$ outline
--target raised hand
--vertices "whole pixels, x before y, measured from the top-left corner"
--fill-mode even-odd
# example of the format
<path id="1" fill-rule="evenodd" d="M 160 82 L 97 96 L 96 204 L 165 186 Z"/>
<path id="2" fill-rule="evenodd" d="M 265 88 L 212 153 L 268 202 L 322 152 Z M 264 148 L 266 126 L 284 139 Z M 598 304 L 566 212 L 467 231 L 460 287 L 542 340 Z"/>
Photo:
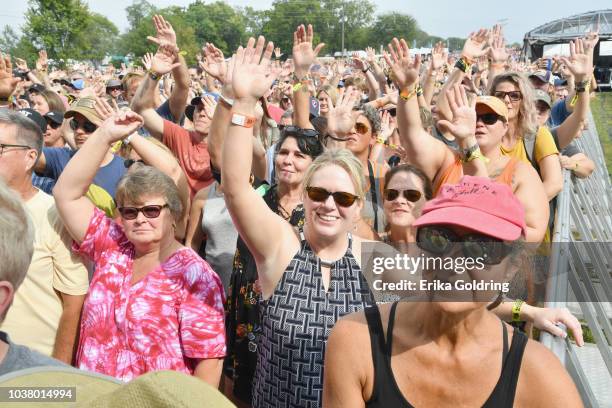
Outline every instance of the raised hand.
<path id="1" fill-rule="evenodd" d="M 265 38 L 261 35 L 255 44 L 255 38 L 250 38 L 246 47 L 247 48 L 239 47 L 236 53 L 233 74 L 232 83 L 235 99 L 254 104 L 262 96 L 266 93 L 279 73 L 278 68 L 272 67 L 270 61 L 274 47 L 272 42 L 269 42 L 264 50 Z"/>
<path id="2" fill-rule="evenodd" d="M 147 71 L 151 69 L 152 64 L 153 54 L 151 53 L 145 53 L 141 60 L 143 65 Z"/>
<path id="3" fill-rule="evenodd" d="M 470 103 L 464 88 L 461 84 L 457 84 L 446 90 L 446 95 L 453 117 L 452 122 L 447 120 L 439 120 L 438 126 L 454 135 L 460 141 L 475 135 L 476 123 L 475 99 Z"/>
<path id="4" fill-rule="evenodd" d="M 421 64 L 420 56 L 416 55 L 414 59 L 410 57 L 410 51 L 406 42 L 404 39 L 399 40 L 395 38 L 388 46 L 390 54 L 384 53 L 383 55 L 385 60 L 390 67 L 393 77 L 394 82 L 399 90 L 404 90 L 413 86 L 418 83 L 419 77 L 419 72 Z"/>
<path id="5" fill-rule="evenodd" d="M 165 20 L 163 16 L 159 15 L 153 15 L 153 22 L 155 26 L 157 34 L 156 37 L 148 36 L 147 39 L 157 45 L 161 45 L 165 43 L 170 44 L 176 46 L 177 44 L 176 39 L 176 35 L 174 30 L 170 23 Z"/>
<path id="6" fill-rule="evenodd" d="M 356 69 L 363 71 L 367 69 L 368 67 L 367 63 L 363 60 L 361 59 L 357 53 L 353 53 L 352 57 L 353 65 Z"/>
<path id="7" fill-rule="evenodd" d="M 466 58 L 469 63 L 472 63 L 477 58 L 484 55 L 488 52 L 488 48 L 486 47 L 488 38 L 488 30 L 484 29 L 481 29 L 477 32 L 471 33 L 464 45 L 461 55 L 462 57 Z"/>
<path id="8" fill-rule="evenodd" d="M 590 55 L 593 50 L 585 47 L 582 39 L 578 39 L 570 42 L 570 57 L 559 57 L 563 63 L 572 74 L 577 82 L 579 82 L 589 78 L 593 70 L 592 59 Z"/>
<path id="9" fill-rule="evenodd" d="M 36 69 L 39 71 L 46 71 L 48 68 L 48 61 L 47 54 L 45 50 L 40 50 L 38 54 L 40 56 L 39 57 L 36 62 Z"/>
<path id="10" fill-rule="evenodd" d="M 347 135 L 351 130 L 354 124 L 353 109 L 355 105 L 360 99 L 360 92 L 349 86 L 344 93 L 338 97 L 335 107 L 330 97 L 328 96 L 327 100 L 329 112 L 328 113 L 328 132 L 333 135 Z"/>
<path id="11" fill-rule="evenodd" d="M 206 43 L 202 50 L 205 57 L 200 64 L 200 66 L 205 72 L 221 82 L 222 84 L 226 84 L 226 79 L 227 65 L 225 61 L 224 56 L 221 50 L 217 48 L 211 43 Z"/>
<path id="12" fill-rule="evenodd" d="M 599 29 L 599 25 L 594 31 L 590 32 L 587 33 L 583 39 L 585 49 L 589 49 L 593 50 L 598 42 L 599 40 L 599 34 L 598 36 Z"/>
<path id="13" fill-rule="evenodd" d="M 115 112 L 106 118 L 97 131 L 103 132 L 109 143 L 113 143 L 123 139 L 138 130 L 143 124 L 144 120 L 141 116 L 130 110 L 123 110 L 125 111 Z M 100 104 L 96 103 L 95 108 L 97 112 L 102 113 L 106 111 L 107 107 L 104 107 Z"/>
<path id="14" fill-rule="evenodd" d="M 509 55 L 506 48 L 505 41 L 503 34 L 503 30 L 501 25 L 497 24 L 493 28 L 490 33 L 489 40 L 489 46 L 488 53 L 490 58 L 494 63 L 499 64 L 504 64 L 508 61 Z"/>
<path id="15" fill-rule="evenodd" d="M 443 67 L 443 65 L 447 62 L 448 52 L 444 50 L 444 42 L 438 42 L 434 47 L 431 52 L 432 60 L 431 65 L 432 71 L 436 71 Z"/>
<path id="16" fill-rule="evenodd" d="M 102 122 L 106 121 L 106 120 L 114 115 L 116 111 L 108 103 L 104 98 L 96 97 L 95 98 L 94 108 L 97 114 L 102 120 Z"/>
<path id="17" fill-rule="evenodd" d="M 209 95 L 206 95 L 201 97 L 202 102 L 203 106 L 203 110 L 205 114 L 208 118 L 212 120 L 217 103 L 213 97 Z"/>
<path id="18" fill-rule="evenodd" d="M 280 47 L 276 47 L 274 50 L 274 53 L 275 59 L 280 59 L 280 58 L 283 54 L 282 55 Z"/>
<path id="19" fill-rule="evenodd" d="M 390 124 L 390 120 L 391 116 L 388 110 L 384 110 L 379 112 L 379 116 L 381 120 L 381 125 L 380 130 L 377 137 L 385 141 L 393 134 L 395 127 Z"/>
<path id="20" fill-rule="evenodd" d="M 18 83 L 20 82 L 20 78 L 13 77 L 11 59 L 10 55 L 0 53 L 0 98 L 7 99 L 12 95 L 16 88 Z"/>
<path id="21" fill-rule="evenodd" d="M 374 62 L 375 58 L 375 50 L 371 47 L 366 47 L 367 61 L 371 64 Z"/>
<path id="22" fill-rule="evenodd" d="M 29 71 L 27 64 L 27 62 L 23 59 L 15 57 L 15 64 L 18 69 L 23 72 L 25 72 Z"/>
<path id="23" fill-rule="evenodd" d="M 151 71 L 152 71 L 159 75 L 163 75 L 169 73 L 173 69 L 180 66 L 180 62 L 177 62 L 178 58 L 177 49 L 175 46 L 168 44 L 161 44 L 156 53 L 153 57 L 151 61 Z"/>
<path id="24" fill-rule="evenodd" d="M 313 51 L 313 42 L 314 34 L 312 26 L 310 23 L 306 29 L 304 25 L 300 25 L 294 33 L 293 52 L 293 58 L 296 75 L 303 76 L 307 74 L 311 66 L 321 50 L 326 45 L 323 43 L 318 44 Z"/>

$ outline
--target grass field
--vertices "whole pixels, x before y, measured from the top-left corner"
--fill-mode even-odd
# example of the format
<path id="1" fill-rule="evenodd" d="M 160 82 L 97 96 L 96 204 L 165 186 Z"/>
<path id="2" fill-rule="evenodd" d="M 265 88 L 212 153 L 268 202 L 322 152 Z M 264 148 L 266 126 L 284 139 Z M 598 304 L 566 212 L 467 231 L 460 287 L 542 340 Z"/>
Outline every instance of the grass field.
<path id="1" fill-rule="evenodd" d="M 597 93 L 595 98 L 591 102 L 591 109 L 598 132 L 601 144 L 604 152 L 608 175 L 612 174 L 612 92 L 606 92 L 604 93 Z"/>

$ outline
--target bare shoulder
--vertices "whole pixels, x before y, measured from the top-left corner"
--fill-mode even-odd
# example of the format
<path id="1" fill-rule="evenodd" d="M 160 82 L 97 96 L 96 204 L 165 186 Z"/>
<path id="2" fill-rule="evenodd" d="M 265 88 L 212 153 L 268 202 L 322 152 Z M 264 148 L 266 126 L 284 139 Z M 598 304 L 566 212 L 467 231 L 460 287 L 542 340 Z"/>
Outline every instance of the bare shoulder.
<path id="1" fill-rule="evenodd" d="M 579 407 L 583 406 L 575 385 L 568 373 L 559 360 L 550 350 L 538 342 L 529 339 L 527 343 L 522 360 L 516 395 L 518 406 L 550 406 Z"/>

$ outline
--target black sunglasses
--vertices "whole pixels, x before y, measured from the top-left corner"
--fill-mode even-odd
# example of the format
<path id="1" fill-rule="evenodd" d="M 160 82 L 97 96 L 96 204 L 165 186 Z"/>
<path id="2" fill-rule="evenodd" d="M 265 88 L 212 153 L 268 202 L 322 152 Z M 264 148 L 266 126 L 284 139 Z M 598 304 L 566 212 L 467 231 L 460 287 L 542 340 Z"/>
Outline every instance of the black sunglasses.
<path id="1" fill-rule="evenodd" d="M 283 136 L 287 136 L 292 135 L 304 137 L 315 137 L 319 136 L 319 132 L 314 129 L 305 129 L 290 125 L 283 125 L 279 125 L 279 128 L 283 131 Z M 281 129 L 280 126 L 284 126 Z"/>
<path id="2" fill-rule="evenodd" d="M 51 120 L 48 120 L 47 123 L 48 126 L 55 130 L 55 129 L 59 128 L 62 124 L 63 123 L 57 123 Z"/>
<path id="3" fill-rule="evenodd" d="M 411 189 L 404 190 L 390 189 L 386 189 L 384 192 L 384 197 L 386 201 L 394 201 L 399 197 L 401 193 L 405 199 L 411 202 L 417 202 L 421 198 L 422 194 L 420 191 Z"/>
<path id="4" fill-rule="evenodd" d="M 89 121 L 78 122 L 75 118 L 70 121 L 70 128 L 74 131 L 76 131 L 79 127 L 83 129 L 86 133 L 92 133 L 96 131 L 98 127 L 94 124 Z"/>
<path id="5" fill-rule="evenodd" d="M 504 100 L 507 95 L 511 101 L 515 102 L 521 100 L 522 96 L 522 95 L 520 91 L 511 91 L 507 92 L 501 91 L 495 91 L 493 95 L 494 96 L 502 100 Z"/>
<path id="6" fill-rule="evenodd" d="M 139 212 L 142 212 L 146 218 L 158 218 L 163 208 L 169 207 L 167 203 L 163 205 L 149 205 L 141 207 L 119 207 L 118 210 L 124 220 L 132 220 L 137 218 Z"/>
<path id="7" fill-rule="evenodd" d="M 307 193 L 309 198 L 313 201 L 318 202 L 325 202 L 330 195 L 333 197 L 334 202 L 338 205 L 342 207 L 350 207 L 359 197 L 350 193 L 344 192 L 330 192 L 325 189 L 318 187 L 313 187 L 311 186 L 306 188 Z"/>
<path id="8" fill-rule="evenodd" d="M 452 229 L 441 226 L 426 226 L 418 229 L 417 236 L 417 246 L 425 251 L 435 255 L 441 256 L 450 253 L 456 244 L 460 244 L 462 248 L 463 256 L 473 258 L 482 258 L 482 262 L 487 265 L 496 265 L 502 262 L 504 258 L 512 252 L 512 246 L 507 244 L 503 241 L 496 238 L 480 234 L 471 234 L 459 237 Z"/>
<path id="9" fill-rule="evenodd" d="M 116 86 L 118 87 L 107 87 L 106 90 L 108 92 L 117 91 L 115 90 L 122 91 L 122 87 L 120 86 Z"/>
<path id="10" fill-rule="evenodd" d="M 140 163 L 144 164 L 145 163 L 144 161 L 139 159 L 140 160 L 127 159 L 125 161 L 124 159 L 124 164 L 125 168 L 129 168 L 136 163 Z"/>
<path id="11" fill-rule="evenodd" d="M 486 113 L 484 114 L 477 114 L 477 121 L 481 121 L 486 125 L 492 125 L 502 118 L 501 116 L 495 113 Z"/>

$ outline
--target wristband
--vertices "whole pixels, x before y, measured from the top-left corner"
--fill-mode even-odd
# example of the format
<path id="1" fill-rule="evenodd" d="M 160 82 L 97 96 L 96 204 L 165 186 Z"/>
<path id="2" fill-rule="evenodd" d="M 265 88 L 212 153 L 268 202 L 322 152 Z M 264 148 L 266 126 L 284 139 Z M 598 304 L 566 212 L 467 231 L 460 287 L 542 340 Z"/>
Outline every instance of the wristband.
<path id="1" fill-rule="evenodd" d="M 416 89 L 416 95 L 418 96 L 422 96 L 424 92 L 422 87 L 420 86 L 422 85 L 418 85 Z"/>
<path id="2" fill-rule="evenodd" d="M 0 102 L 10 102 L 11 98 L 10 96 L 5 98 L 4 97 L 0 97 Z"/>
<path id="3" fill-rule="evenodd" d="M 130 134 L 130 135 L 123 139 L 122 142 L 125 146 L 128 146 L 130 143 L 131 139 L 133 135 L 134 134 Z"/>
<path id="4" fill-rule="evenodd" d="M 405 101 L 407 101 L 411 98 L 417 94 L 417 87 L 416 84 L 412 90 L 406 89 L 401 90 L 399 94 L 400 98 Z"/>
<path id="5" fill-rule="evenodd" d="M 152 80 L 157 81 L 163 76 L 155 72 L 150 69 L 147 72 L 149 76 Z"/>
<path id="6" fill-rule="evenodd" d="M 301 83 L 307 80 L 310 80 L 310 78 L 309 74 L 307 74 L 300 78 L 301 77 L 297 77 L 297 76 L 294 72 L 293 74 L 293 78 L 295 82 Z"/>
<path id="7" fill-rule="evenodd" d="M 293 85 L 292 89 L 294 93 L 298 92 L 303 86 L 303 84 L 302 83 L 298 83 L 294 85 Z"/>
<path id="8" fill-rule="evenodd" d="M 479 146 L 476 143 L 476 147 L 473 151 L 474 146 L 473 146 L 468 149 L 464 150 L 465 151 L 469 152 L 465 154 L 462 160 L 463 163 L 468 163 L 474 160 L 479 159 L 483 161 L 484 163 L 488 163 L 489 159 L 484 156 L 480 150 Z"/>
<path id="9" fill-rule="evenodd" d="M 379 137 L 376 138 L 376 143 L 378 144 L 382 144 L 384 145 L 386 141 L 383 139 Z"/>
<path id="10" fill-rule="evenodd" d="M 463 72 L 466 73 L 471 69 L 471 64 L 468 62 L 466 57 L 460 57 L 455 64 L 455 68 L 457 68 Z"/>
<path id="11" fill-rule="evenodd" d="M 367 67 L 361 71 L 364 73 L 365 73 L 370 70 L 371 66 L 370 68 L 369 64 L 368 67 Z"/>
<path id="12" fill-rule="evenodd" d="M 514 303 L 512 309 L 512 322 L 519 322 L 521 321 L 520 317 L 520 313 L 522 305 L 523 305 L 524 301 L 520 299 L 516 299 Z"/>
<path id="13" fill-rule="evenodd" d="M 244 127 L 247 128 L 252 128 L 256 122 L 257 118 L 253 116 L 236 113 L 233 113 L 231 121 L 231 124 Z"/>

